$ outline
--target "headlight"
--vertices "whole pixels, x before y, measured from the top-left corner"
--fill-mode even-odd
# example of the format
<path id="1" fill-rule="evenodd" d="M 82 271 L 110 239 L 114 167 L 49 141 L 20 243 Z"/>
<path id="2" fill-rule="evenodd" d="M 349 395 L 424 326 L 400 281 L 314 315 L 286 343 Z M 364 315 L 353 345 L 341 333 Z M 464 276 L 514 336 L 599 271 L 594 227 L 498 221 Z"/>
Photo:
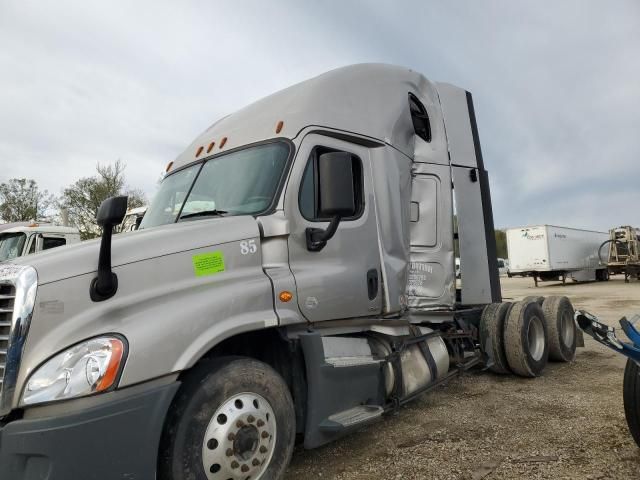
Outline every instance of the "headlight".
<path id="1" fill-rule="evenodd" d="M 50 359 L 33 372 L 24 391 L 21 404 L 27 405 L 81 397 L 104 391 L 110 388 L 115 384 L 123 363 L 125 346 L 122 340 L 116 337 L 99 337 L 84 342 L 68 349 Z"/>

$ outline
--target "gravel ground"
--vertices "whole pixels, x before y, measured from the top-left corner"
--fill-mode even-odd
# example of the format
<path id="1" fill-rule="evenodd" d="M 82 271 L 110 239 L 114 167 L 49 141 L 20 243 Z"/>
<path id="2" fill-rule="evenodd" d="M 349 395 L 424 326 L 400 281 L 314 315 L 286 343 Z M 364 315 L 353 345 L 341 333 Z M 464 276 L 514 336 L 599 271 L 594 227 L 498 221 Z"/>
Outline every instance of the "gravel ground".
<path id="1" fill-rule="evenodd" d="M 481 372 L 472 372 L 424 395 L 381 422 L 319 449 L 307 451 L 297 447 L 286 480 L 318 478 L 347 480 L 382 479 L 488 479 L 640 479 L 640 451 L 628 433 L 622 404 L 622 381 L 625 359 L 601 346 L 590 338 L 585 338 L 586 348 L 578 350 L 576 361 L 568 364 L 550 363 L 542 377 L 533 380 Z M 531 279 L 501 279 L 504 298 L 516 300 L 528 295 L 567 295 L 575 306 L 592 312 L 611 325 L 616 325 L 619 318 L 632 312 L 640 312 L 640 282 L 625 284 L 619 276 L 606 283 L 569 284 L 543 283 L 536 290 Z"/>

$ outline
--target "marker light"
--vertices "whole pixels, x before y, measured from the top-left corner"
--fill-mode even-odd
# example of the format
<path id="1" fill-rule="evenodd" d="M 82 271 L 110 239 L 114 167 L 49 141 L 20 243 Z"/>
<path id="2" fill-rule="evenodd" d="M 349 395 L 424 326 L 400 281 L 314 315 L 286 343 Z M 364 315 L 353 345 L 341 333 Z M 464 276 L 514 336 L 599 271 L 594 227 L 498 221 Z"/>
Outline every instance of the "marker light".
<path id="1" fill-rule="evenodd" d="M 204 148 L 205 147 L 201 146 L 197 149 L 196 154 L 196 158 L 200 156 Z"/>
<path id="2" fill-rule="evenodd" d="M 165 168 L 165 173 L 170 172 L 168 171 L 172 168 L 173 164 L 173 161 L 170 161 L 167 165 L 166 170 Z"/>
<path id="3" fill-rule="evenodd" d="M 280 301 L 286 303 L 293 299 L 293 295 L 291 292 L 287 291 L 281 291 L 279 295 L 279 299 Z"/>
<path id="4" fill-rule="evenodd" d="M 227 137 L 223 137 L 221 140 L 219 147 L 221 149 L 223 148 L 226 143 L 227 139 Z"/>
<path id="5" fill-rule="evenodd" d="M 124 345 L 122 340 L 114 337 L 98 337 L 72 347 L 53 357 L 36 369 L 28 381 L 22 397 L 22 405 L 28 405 L 63 400 L 85 396 L 105 391 L 112 387 L 116 382 L 124 357 Z"/>
<path id="6" fill-rule="evenodd" d="M 207 147 L 207 152 L 206 152 L 207 154 L 210 153 L 213 148 L 215 144 L 215 142 L 211 142 L 208 148 Z"/>
<path id="7" fill-rule="evenodd" d="M 276 134 L 279 134 L 281 131 L 283 127 L 283 123 L 284 124 L 282 120 L 280 120 L 279 122 L 278 120 L 276 127 L 276 131 L 275 129 Z"/>

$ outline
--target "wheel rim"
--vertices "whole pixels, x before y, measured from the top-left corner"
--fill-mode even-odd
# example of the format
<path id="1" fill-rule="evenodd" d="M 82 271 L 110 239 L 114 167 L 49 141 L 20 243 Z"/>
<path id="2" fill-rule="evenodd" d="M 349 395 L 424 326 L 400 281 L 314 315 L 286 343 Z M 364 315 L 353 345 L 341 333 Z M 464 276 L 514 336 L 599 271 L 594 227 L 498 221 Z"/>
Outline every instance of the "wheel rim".
<path id="1" fill-rule="evenodd" d="M 229 398 L 217 409 L 210 421 L 204 436 L 202 448 L 202 457 L 205 474 L 209 480 L 258 480 L 263 475 L 269 464 L 275 448 L 277 429 L 275 415 L 269 402 L 260 395 L 253 393 L 240 393 Z"/>
<path id="2" fill-rule="evenodd" d="M 529 322 L 527 334 L 528 343 L 528 347 L 530 354 L 535 361 L 539 361 L 542 357 L 544 353 L 545 343 L 544 328 L 541 319 L 534 315 Z"/>
<path id="3" fill-rule="evenodd" d="M 575 330 L 575 326 L 573 318 L 569 312 L 565 312 L 561 318 L 561 326 L 560 330 L 561 334 L 561 340 L 564 346 L 568 348 L 572 348 L 574 342 Z"/>

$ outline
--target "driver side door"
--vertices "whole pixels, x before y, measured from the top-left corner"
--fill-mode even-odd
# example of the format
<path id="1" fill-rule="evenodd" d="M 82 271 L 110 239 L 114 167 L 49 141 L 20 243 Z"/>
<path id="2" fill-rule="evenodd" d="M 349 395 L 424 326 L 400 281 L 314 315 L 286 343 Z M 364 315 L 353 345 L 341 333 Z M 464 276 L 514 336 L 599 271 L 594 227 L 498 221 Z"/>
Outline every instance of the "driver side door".
<path id="1" fill-rule="evenodd" d="M 382 308 L 381 277 L 375 206 L 372 187 L 371 162 L 367 148 L 337 139 L 317 134 L 309 134 L 303 139 L 297 154 L 285 198 L 285 211 L 290 223 L 290 234 L 288 240 L 290 268 L 295 278 L 298 304 L 301 312 L 310 322 L 364 316 L 379 314 Z M 348 152 L 353 163 L 355 215 L 342 219 L 335 234 L 321 251 L 310 251 L 307 246 L 306 229 L 327 229 L 330 219 L 321 217 L 318 212 L 319 199 L 317 162 L 320 155 L 329 152 Z"/>

